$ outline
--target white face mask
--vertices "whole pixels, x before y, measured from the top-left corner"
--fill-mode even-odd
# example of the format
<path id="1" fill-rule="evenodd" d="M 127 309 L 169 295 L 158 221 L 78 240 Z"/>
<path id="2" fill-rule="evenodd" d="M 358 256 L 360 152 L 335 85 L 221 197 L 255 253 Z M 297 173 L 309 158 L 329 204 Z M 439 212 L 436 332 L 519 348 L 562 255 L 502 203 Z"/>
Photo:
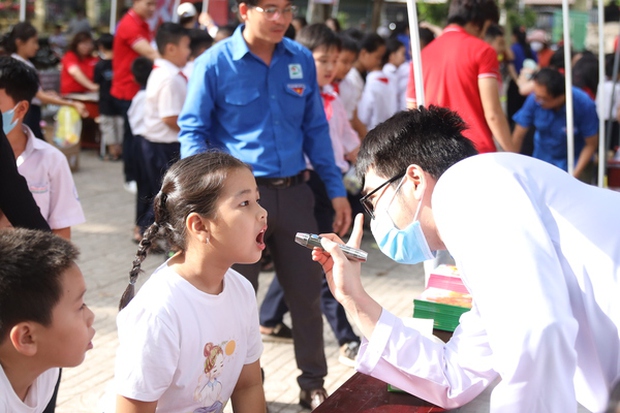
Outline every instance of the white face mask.
<path id="1" fill-rule="evenodd" d="M 530 44 L 531 49 L 535 52 L 538 52 L 543 49 L 543 43 L 538 41 L 532 41 Z"/>
<path id="2" fill-rule="evenodd" d="M 398 229 L 389 215 L 388 210 L 397 193 L 404 181 L 405 176 L 396 189 L 393 197 L 385 208 L 378 209 L 375 213 L 375 219 L 371 221 L 371 231 L 381 251 L 387 256 L 398 263 L 405 264 L 415 264 L 435 257 L 435 253 L 432 252 L 424 235 L 418 218 L 424 195 L 422 195 L 415 213 L 412 223 L 402 230 Z"/>

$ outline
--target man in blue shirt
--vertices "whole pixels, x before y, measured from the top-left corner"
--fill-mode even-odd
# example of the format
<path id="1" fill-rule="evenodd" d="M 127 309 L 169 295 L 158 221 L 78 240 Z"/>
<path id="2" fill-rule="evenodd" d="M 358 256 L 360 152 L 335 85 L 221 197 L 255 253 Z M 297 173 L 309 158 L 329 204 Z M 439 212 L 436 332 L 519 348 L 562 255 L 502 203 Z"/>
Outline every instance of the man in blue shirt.
<path id="1" fill-rule="evenodd" d="M 544 68 L 534 75 L 534 92 L 529 96 L 521 109 L 512 117 L 516 123 L 513 133 L 513 141 L 520 146 L 530 126 L 535 126 L 533 157 L 553 164 L 566 171 L 568 170 L 567 151 L 565 81 L 564 76 L 556 70 L 548 68 Z M 598 118 L 595 104 L 586 93 L 573 86 L 572 90 L 574 106 L 574 138 L 575 164 L 573 175 L 579 178 L 589 163 L 597 149 L 598 141 Z"/>
<path id="2" fill-rule="evenodd" d="M 305 153 L 325 184 L 335 212 L 334 231 L 343 234 L 351 224 L 351 213 L 340 171 L 336 166 L 317 80 L 313 57 L 309 51 L 297 43 L 283 37 L 293 17 L 295 8 L 289 0 L 237 0 L 243 23 L 230 38 L 217 44 L 195 60 L 194 71 L 189 82 L 185 105 L 179 117 L 181 156 L 185 157 L 213 148 L 220 148 L 252 166 L 261 194 L 261 203 L 269 213 L 266 242 L 273 257 L 276 272 L 283 288 L 292 319 L 296 361 L 303 373 L 297 378 L 301 389 L 300 404 L 313 409 L 327 397 L 322 383 L 327 370 L 324 352 L 320 296 L 322 271 L 305 250 L 294 243 L 295 232 L 316 232 L 316 222 L 313 215 L 314 197 L 305 182 Z M 251 265 L 234 266 L 257 287 L 260 264 Z"/>

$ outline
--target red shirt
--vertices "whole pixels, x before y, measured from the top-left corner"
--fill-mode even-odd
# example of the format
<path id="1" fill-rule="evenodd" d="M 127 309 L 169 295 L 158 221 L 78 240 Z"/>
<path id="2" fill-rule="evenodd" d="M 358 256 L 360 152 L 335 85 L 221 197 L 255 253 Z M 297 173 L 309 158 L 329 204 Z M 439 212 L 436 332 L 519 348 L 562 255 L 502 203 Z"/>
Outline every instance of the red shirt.
<path id="1" fill-rule="evenodd" d="M 132 62 L 140 55 L 131 48 L 135 43 L 141 40 L 152 41 L 152 33 L 150 27 L 146 21 L 136 14 L 134 10 L 130 9 L 120 21 L 114 36 L 112 65 L 113 69 L 113 76 L 111 90 L 111 95 L 118 99 L 127 100 L 131 100 L 139 90 L 139 86 L 134 80 L 131 70 Z"/>
<path id="2" fill-rule="evenodd" d="M 80 59 L 77 54 L 69 50 L 64 56 L 61 62 L 62 67 L 60 79 L 60 94 L 77 93 L 84 93 L 90 91 L 75 80 L 69 73 L 69 69 L 76 65 L 83 73 L 86 77 L 92 81 L 94 78 L 94 70 L 95 66 L 98 61 L 98 58 L 92 56 L 88 56 Z"/>
<path id="3" fill-rule="evenodd" d="M 489 77 L 496 79 L 501 79 L 497 55 L 494 49 L 484 41 L 467 33 L 460 25 L 449 25 L 439 37 L 423 49 L 421 53 L 426 105 L 432 104 L 448 108 L 458 113 L 469 127 L 462 135 L 474 142 L 476 148 L 480 153 L 496 151 L 490 128 L 486 123 L 478 86 L 478 79 Z M 413 78 L 413 69 L 411 64 L 409 80 L 407 88 L 407 101 L 415 100 L 415 86 Z"/>

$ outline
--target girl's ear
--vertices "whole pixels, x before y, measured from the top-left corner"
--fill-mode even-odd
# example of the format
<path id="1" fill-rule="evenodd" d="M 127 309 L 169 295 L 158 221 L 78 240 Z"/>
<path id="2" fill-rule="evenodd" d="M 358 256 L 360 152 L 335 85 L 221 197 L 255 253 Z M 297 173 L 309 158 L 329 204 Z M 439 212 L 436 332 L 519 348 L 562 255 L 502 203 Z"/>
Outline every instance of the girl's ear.
<path id="1" fill-rule="evenodd" d="M 31 322 L 21 322 L 14 326 L 10 331 L 9 338 L 16 351 L 21 354 L 27 356 L 33 356 L 37 353 L 36 332 L 36 326 Z"/>
<path id="2" fill-rule="evenodd" d="M 202 243 L 208 243 L 210 238 L 210 232 L 208 226 L 209 220 L 194 212 L 190 213 L 186 219 L 186 228 L 188 235 Z"/>

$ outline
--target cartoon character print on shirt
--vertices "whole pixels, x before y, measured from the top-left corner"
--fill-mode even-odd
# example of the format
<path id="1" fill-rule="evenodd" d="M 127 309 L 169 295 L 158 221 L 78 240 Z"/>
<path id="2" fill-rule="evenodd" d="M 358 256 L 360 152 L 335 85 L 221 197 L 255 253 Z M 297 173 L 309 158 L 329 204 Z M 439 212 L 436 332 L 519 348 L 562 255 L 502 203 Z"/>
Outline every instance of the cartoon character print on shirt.
<path id="1" fill-rule="evenodd" d="M 203 353 L 205 358 L 204 367 L 204 374 L 201 374 L 198 380 L 198 384 L 194 392 L 194 400 L 203 405 L 192 413 L 222 413 L 225 405 L 226 400 L 221 399 L 222 384 L 218 379 L 224 370 L 225 356 L 230 356 L 235 352 L 236 344 L 234 340 L 230 340 L 217 345 L 210 342 L 205 344 Z"/>

